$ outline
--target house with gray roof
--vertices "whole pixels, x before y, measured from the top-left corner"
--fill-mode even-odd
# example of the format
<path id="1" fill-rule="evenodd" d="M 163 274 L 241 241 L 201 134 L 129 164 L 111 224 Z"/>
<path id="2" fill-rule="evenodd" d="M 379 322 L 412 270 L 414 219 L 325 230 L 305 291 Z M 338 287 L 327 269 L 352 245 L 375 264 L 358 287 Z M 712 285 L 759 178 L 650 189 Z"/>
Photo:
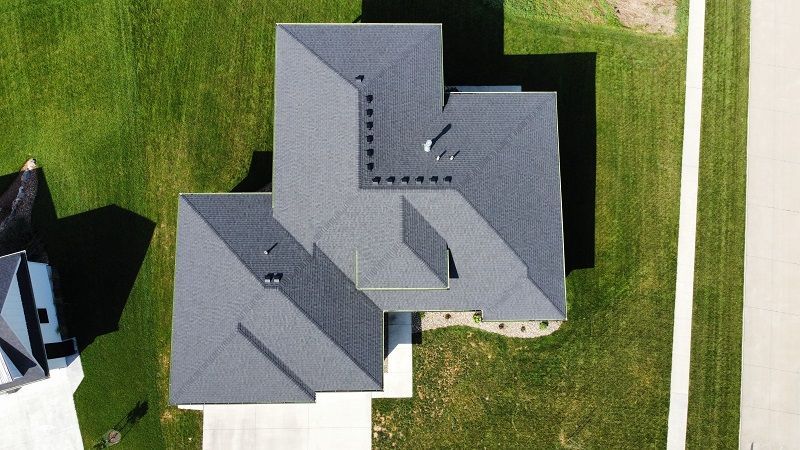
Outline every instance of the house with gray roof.
<path id="1" fill-rule="evenodd" d="M 475 92 L 446 88 L 443 83 L 440 24 L 399 25 L 385 24 L 280 24 L 276 26 L 273 177 L 271 193 L 233 194 L 183 194 L 179 196 L 170 383 L 170 402 L 179 405 L 312 403 L 320 392 L 382 391 L 384 378 L 384 316 L 389 311 L 480 311 L 485 321 L 564 320 L 567 315 L 556 99 L 555 92 Z"/>
<path id="2" fill-rule="evenodd" d="M 76 357 L 77 349 L 74 339 L 62 339 L 54 300 L 52 280 L 52 270 L 48 264 L 29 261 L 26 252 L 22 251 L 0 257 L 0 393 L 12 393 L 29 384 L 49 378 L 52 370 L 65 367 Z"/>

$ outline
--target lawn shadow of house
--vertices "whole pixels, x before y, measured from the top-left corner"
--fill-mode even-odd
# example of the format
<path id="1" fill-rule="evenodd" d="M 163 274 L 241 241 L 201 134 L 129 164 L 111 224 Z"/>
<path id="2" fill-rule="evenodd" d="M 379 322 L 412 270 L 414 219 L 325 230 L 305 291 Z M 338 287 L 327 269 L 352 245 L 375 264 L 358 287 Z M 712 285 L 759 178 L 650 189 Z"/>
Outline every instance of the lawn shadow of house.
<path id="1" fill-rule="evenodd" d="M 110 205 L 62 218 L 58 218 L 44 172 L 40 167 L 36 171 L 38 176 L 38 190 L 33 207 L 31 220 L 33 240 L 16 242 L 12 251 L 26 250 L 33 262 L 45 262 L 55 269 L 54 290 L 63 335 L 77 338 L 79 350 L 83 351 L 97 337 L 117 330 L 121 315 L 145 257 L 156 223 L 116 205 Z M 16 173 L 0 177 L 0 191 L 4 190 L 17 177 Z"/>
<path id="2" fill-rule="evenodd" d="M 252 155 L 250 164 L 247 175 L 230 191 L 234 193 L 255 192 L 270 192 L 272 189 L 272 174 L 273 156 L 272 152 L 266 151 L 254 151 Z"/>
<path id="3" fill-rule="evenodd" d="M 504 50 L 504 20 L 503 3 L 472 0 L 457 3 L 443 0 L 364 0 L 360 18 L 362 23 L 441 23 L 443 36 L 443 66 L 445 86 L 521 86 L 523 91 L 556 91 L 558 96 L 559 148 L 561 164 L 562 203 L 564 226 L 566 271 L 594 267 L 595 259 L 596 115 L 596 94 L 595 89 L 596 53 L 572 53 L 529 55 L 505 55 Z"/>

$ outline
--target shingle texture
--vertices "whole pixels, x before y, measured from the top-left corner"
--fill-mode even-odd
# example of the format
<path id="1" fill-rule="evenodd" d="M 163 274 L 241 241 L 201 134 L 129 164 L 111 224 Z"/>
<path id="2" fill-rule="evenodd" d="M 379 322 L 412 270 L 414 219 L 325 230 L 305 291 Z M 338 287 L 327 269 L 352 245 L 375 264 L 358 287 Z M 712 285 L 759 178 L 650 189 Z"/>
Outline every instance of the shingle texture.
<path id="1" fill-rule="evenodd" d="M 382 388 L 383 312 L 395 310 L 482 310 L 487 320 L 565 319 L 566 309 L 556 104 L 555 93 L 452 93 L 444 104 L 440 25 L 352 25 L 278 25 L 276 31 L 274 194 L 184 195 L 180 197 L 173 328 L 171 399 L 173 403 L 261 403 L 314 401 L 316 391 L 377 390 Z M 427 139 L 433 142 L 429 152 L 422 150 Z"/>

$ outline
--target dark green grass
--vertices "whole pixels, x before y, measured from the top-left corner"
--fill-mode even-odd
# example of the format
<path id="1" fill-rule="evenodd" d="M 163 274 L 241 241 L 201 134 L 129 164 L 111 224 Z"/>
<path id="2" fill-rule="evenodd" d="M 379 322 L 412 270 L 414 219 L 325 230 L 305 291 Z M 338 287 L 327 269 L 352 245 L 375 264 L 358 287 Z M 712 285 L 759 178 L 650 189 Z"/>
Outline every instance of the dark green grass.
<path id="1" fill-rule="evenodd" d="M 533 340 L 510 339 L 462 328 L 423 332 L 422 343 L 414 347 L 415 397 L 374 401 L 374 423 L 382 428 L 372 442 L 380 448 L 557 448 L 664 448 L 666 438 L 670 370 L 684 86 L 685 37 L 652 37 L 611 26 L 585 25 L 538 20 L 535 16 L 517 17 L 507 7 L 504 22 L 505 54 L 596 52 L 596 90 L 597 134 L 594 268 L 574 271 L 568 277 L 569 321 L 551 337 Z M 571 139 L 565 132 L 570 118 L 560 116 L 562 141 Z M 487 16 L 483 3 L 477 2 L 475 16 Z M 561 166 L 567 177 L 572 167 Z M 559 95 L 569 95 L 567 85 Z"/>
<path id="2" fill-rule="evenodd" d="M 696 256 L 687 444 L 687 448 L 734 448 L 738 447 L 742 324 L 747 118 L 749 52 L 749 21 L 750 7 L 747 1 L 724 0 L 707 3 L 705 33 L 703 106 L 698 203 L 697 250 Z"/>
<path id="3" fill-rule="evenodd" d="M 44 168 L 58 217 L 65 218 L 113 203 L 155 222 L 151 243 L 120 319 L 119 330 L 96 338 L 81 354 L 86 377 L 74 397 L 85 444 L 90 447 L 141 402 L 147 402 L 147 413 L 123 435 L 122 448 L 145 449 L 199 447 L 201 443 L 201 415 L 167 406 L 176 211 L 178 192 L 228 192 L 247 172 L 253 150 L 272 150 L 272 103 L 274 22 L 351 21 L 359 15 L 360 5 L 349 2 L 214 2 L 203 4 L 186 1 L 0 1 L 0 175 L 16 171 L 28 156 L 35 156 Z"/>

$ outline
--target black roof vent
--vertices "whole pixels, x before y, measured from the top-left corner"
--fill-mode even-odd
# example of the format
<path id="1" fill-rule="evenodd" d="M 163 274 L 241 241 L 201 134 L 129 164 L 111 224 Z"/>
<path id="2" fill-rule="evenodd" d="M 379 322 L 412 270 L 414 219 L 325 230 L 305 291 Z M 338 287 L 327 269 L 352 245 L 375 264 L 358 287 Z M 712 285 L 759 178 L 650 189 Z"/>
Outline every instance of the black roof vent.
<path id="1" fill-rule="evenodd" d="M 357 81 L 363 82 L 364 80 L 364 75 L 359 75 L 355 77 Z"/>
<path id="2" fill-rule="evenodd" d="M 367 163 L 367 169 L 371 171 L 372 170 L 374 169 L 374 163 L 373 163 L 369 162 L 371 163 Z"/>
<path id="3" fill-rule="evenodd" d="M 393 176 L 389 176 L 391 177 L 386 178 L 386 182 L 391 185 L 392 184 L 394 183 L 395 179 L 395 177 Z"/>
<path id="4" fill-rule="evenodd" d="M 447 183 L 451 183 L 452 181 L 452 176 L 445 176 L 444 178 L 444 182 Z"/>
<path id="5" fill-rule="evenodd" d="M 423 176 L 419 176 L 415 178 L 415 180 L 416 184 L 420 184 L 424 181 L 424 177 Z"/>
<path id="6" fill-rule="evenodd" d="M 380 183 L 381 177 L 377 176 L 372 178 L 372 184 L 376 184 Z"/>
<path id="7" fill-rule="evenodd" d="M 370 131 L 373 127 L 373 122 L 371 121 L 367 122 L 366 123 L 367 129 L 370 129 Z"/>
<path id="8" fill-rule="evenodd" d="M 430 178 L 430 182 L 433 184 L 437 184 L 438 180 L 438 176 L 431 176 Z"/>
<path id="9" fill-rule="evenodd" d="M 373 109 L 367 109 L 366 112 L 367 116 L 370 116 L 370 118 L 373 114 Z"/>
<path id="10" fill-rule="evenodd" d="M 405 176 L 401 178 L 401 184 L 408 184 L 410 178 L 409 176 Z"/>
<path id="11" fill-rule="evenodd" d="M 369 156 L 373 156 L 374 154 L 374 149 L 372 148 L 370 148 L 366 150 L 366 154 Z"/>
<path id="12" fill-rule="evenodd" d="M 366 96 L 366 100 L 369 104 L 370 103 L 373 101 L 373 95 L 369 94 L 367 95 Z"/>
<path id="13" fill-rule="evenodd" d="M 371 135 L 367 135 L 366 138 L 367 142 L 371 143 L 372 141 L 373 143 L 374 137 Z"/>

